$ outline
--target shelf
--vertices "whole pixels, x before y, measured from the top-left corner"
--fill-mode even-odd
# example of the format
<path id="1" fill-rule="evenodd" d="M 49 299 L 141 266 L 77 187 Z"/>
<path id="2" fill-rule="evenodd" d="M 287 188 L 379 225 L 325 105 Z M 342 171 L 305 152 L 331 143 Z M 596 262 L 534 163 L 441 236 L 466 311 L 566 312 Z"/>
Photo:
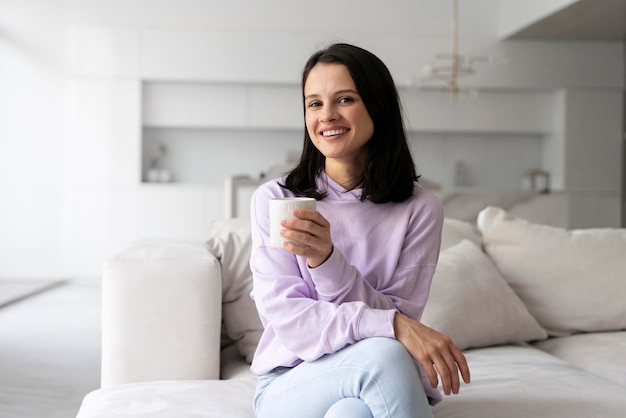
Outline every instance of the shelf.
<path id="1" fill-rule="evenodd" d="M 301 130 L 275 130 L 265 129 L 261 130 L 239 129 L 205 129 L 143 128 L 142 133 L 142 171 L 144 178 L 150 163 L 151 156 L 158 145 L 163 143 L 167 152 L 160 163 L 160 167 L 170 169 L 175 183 L 207 183 L 214 184 L 223 182 L 223 179 L 230 176 L 245 175 L 256 177 L 270 166 L 287 162 L 293 154 L 299 155 L 303 139 Z"/>

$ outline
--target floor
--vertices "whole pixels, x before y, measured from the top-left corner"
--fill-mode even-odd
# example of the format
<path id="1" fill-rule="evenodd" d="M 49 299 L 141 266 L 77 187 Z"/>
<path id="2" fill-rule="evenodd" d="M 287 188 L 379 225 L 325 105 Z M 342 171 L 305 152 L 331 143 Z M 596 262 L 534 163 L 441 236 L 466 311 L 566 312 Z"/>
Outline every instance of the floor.
<path id="1" fill-rule="evenodd" d="M 75 418 L 84 394 L 99 387 L 100 371 L 100 285 L 92 282 L 70 282 L 0 308 L 0 418 Z"/>
<path id="2" fill-rule="evenodd" d="M 21 300 L 32 296 L 38 293 L 48 290 L 66 282 L 63 280 L 10 280 L 2 279 L 0 282 L 0 309 L 10 304 L 15 303 Z"/>

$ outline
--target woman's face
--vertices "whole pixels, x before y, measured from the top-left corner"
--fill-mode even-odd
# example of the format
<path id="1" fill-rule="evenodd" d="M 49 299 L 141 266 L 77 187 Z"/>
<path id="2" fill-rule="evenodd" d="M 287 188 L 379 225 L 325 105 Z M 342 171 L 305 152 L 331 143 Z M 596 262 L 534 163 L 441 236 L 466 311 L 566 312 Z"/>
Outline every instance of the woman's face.
<path id="1" fill-rule="evenodd" d="M 362 169 L 366 156 L 366 145 L 374 133 L 374 124 L 357 90 L 354 82 L 346 66 L 334 63 L 318 63 L 311 70 L 305 82 L 304 89 L 305 120 L 308 133 L 314 145 L 326 158 L 326 167 L 338 163 L 358 170 Z"/>

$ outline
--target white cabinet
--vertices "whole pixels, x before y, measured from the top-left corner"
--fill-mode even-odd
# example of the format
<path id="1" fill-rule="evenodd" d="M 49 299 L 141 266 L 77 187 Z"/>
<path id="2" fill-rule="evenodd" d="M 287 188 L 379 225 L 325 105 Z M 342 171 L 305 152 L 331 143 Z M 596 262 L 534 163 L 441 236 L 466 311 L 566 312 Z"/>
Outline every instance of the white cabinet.
<path id="1" fill-rule="evenodd" d="M 248 90 L 245 85 L 189 82 L 176 82 L 146 82 L 143 86 L 142 104 L 143 112 L 143 127 L 212 128 L 218 128 L 245 127 L 247 117 L 247 104 Z"/>
<path id="2" fill-rule="evenodd" d="M 486 133 L 543 135 L 552 131 L 554 114 L 556 110 L 554 97 L 556 91 L 501 91 L 495 90 L 480 92 L 478 97 L 460 98 L 458 102 L 451 102 L 448 95 L 435 91 L 400 88 L 400 93 L 404 110 L 407 117 L 407 128 L 414 132 L 435 132 L 481 134 Z"/>
<path id="3" fill-rule="evenodd" d="M 222 82 L 237 82 L 249 79 L 250 71 L 250 35 L 239 33 L 212 33 L 204 31 L 184 31 L 145 30 L 141 31 L 140 46 L 141 77 L 145 80 L 210 80 Z"/>
<path id="4" fill-rule="evenodd" d="M 143 110 L 143 127 L 197 128 L 218 129 L 222 128 L 271 129 L 294 129 L 302 126 L 302 109 L 300 88 L 295 85 L 278 84 L 274 85 L 247 83 L 185 82 L 159 81 L 143 82 L 142 106 Z"/>

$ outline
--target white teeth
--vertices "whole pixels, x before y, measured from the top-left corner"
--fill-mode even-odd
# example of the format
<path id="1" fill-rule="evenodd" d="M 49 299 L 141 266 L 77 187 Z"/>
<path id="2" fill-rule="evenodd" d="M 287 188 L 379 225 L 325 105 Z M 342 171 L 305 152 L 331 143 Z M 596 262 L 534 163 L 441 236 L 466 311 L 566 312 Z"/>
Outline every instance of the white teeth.
<path id="1" fill-rule="evenodd" d="M 343 133 L 346 132 L 346 129 L 339 129 L 335 130 L 324 131 L 322 135 L 326 137 L 331 136 L 338 135 Z"/>

